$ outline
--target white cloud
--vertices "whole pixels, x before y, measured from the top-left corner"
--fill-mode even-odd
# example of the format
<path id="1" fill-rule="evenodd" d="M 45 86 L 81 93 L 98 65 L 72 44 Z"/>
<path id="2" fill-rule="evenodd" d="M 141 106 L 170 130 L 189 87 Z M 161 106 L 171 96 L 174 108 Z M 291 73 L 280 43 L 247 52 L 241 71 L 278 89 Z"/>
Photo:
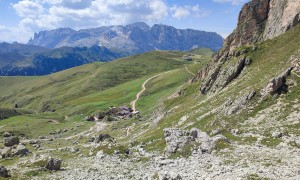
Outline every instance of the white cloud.
<path id="1" fill-rule="evenodd" d="M 176 6 L 176 5 L 171 7 L 170 9 L 172 13 L 172 17 L 178 19 L 182 19 L 191 16 L 197 17 L 197 18 L 205 16 L 208 14 L 208 11 L 206 11 L 200 8 L 198 4 L 194 6 Z"/>
<path id="2" fill-rule="evenodd" d="M 16 11 L 19 16 L 25 18 L 35 18 L 37 17 L 44 12 L 44 9 L 42 5 L 34 1 L 28 0 L 25 0 L 21 1 L 16 4 L 11 5 L 13 6 L 13 7 Z"/>
<path id="3" fill-rule="evenodd" d="M 250 0 L 213 0 L 214 2 L 223 3 L 231 3 L 233 5 L 238 5 L 243 4 L 249 1 Z"/>
<path id="4" fill-rule="evenodd" d="M 0 25 L 0 31 L 7 31 L 7 27 L 2 25 Z"/>
<path id="5" fill-rule="evenodd" d="M 173 17 L 177 19 L 181 19 L 186 17 L 190 15 L 190 13 L 191 13 L 189 9 L 185 7 L 181 7 L 173 6 L 171 9 L 172 12 L 173 10 L 172 17 Z"/>
<path id="6" fill-rule="evenodd" d="M 17 27 L 12 28 L 8 28 L 11 34 L 24 31 L 24 36 L 21 38 L 22 42 L 26 42 L 32 36 L 34 32 L 64 27 L 69 27 L 75 29 L 79 29 L 103 26 L 111 25 L 126 24 L 142 21 L 150 24 L 157 23 L 174 18 L 180 20 L 189 17 L 196 17 L 194 18 L 203 17 L 209 13 L 198 6 L 200 5 L 192 6 L 168 6 L 167 1 L 165 0 L 138 0 L 140 1 L 132 0 L 98 0 L 21 0 L 11 4 L 17 14 L 21 19 Z M 24 41 L 25 37 L 28 39 Z M 16 37 L 15 39 L 21 40 Z M 14 30 L 14 28 L 19 30 Z"/>
<path id="7" fill-rule="evenodd" d="M 32 29 L 33 32 L 42 29 L 49 29 L 63 27 L 69 27 L 77 29 L 105 25 L 126 24 L 138 21 L 153 22 L 158 21 L 164 18 L 168 15 L 168 8 L 164 0 L 144 0 L 140 1 L 130 0 L 109 0 L 111 1 L 103 0 L 52 0 L 54 1 L 46 0 L 22 0 L 17 3 L 11 4 L 21 18 L 20 25 Z"/>
<path id="8" fill-rule="evenodd" d="M 27 42 L 29 37 L 32 35 L 32 31 L 23 27 L 20 26 L 16 27 L 9 27 L 1 26 L 0 24 L 0 41 L 7 42 L 12 42 L 17 40 L 19 42 Z"/>

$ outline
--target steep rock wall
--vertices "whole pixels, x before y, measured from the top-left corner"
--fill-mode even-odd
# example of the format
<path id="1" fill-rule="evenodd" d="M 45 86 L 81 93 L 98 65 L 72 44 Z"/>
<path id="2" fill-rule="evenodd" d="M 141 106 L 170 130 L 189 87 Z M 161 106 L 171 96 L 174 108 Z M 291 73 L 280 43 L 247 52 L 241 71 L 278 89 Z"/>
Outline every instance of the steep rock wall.
<path id="1" fill-rule="evenodd" d="M 212 90 L 215 85 L 215 80 L 222 79 L 222 75 L 223 69 L 222 64 L 229 59 L 234 56 L 236 57 L 244 53 L 242 53 L 235 50 L 238 46 L 249 45 L 279 36 L 298 24 L 300 21 L 300 0 L 252 0 L 245 4 L 242 9 L 239 15 L 238 22 L 237 26 L 233 33 L 228 36 L 225 41 L 222 50 L 214 55 L 213 60 L 209 65 L 202 69 L 198 72 L 192 82 L 199 80 L 203 81 L 200 89 L 202 93 L 207 94 L 205 93 L 216 92 Z M 221 86 L 221 88 L 217 88 L 217 91 L 221 90 L 225 86 Z M 202 90 L 205 86 L 205 91 Z M 215 70 L 217 66 L 218 71 Z M 231 82 L 234 79 L 230 79 Z M 226 84 L 231 83 L 227 82 Z M 210 81 L 213 79 L 214 81 Z"/>

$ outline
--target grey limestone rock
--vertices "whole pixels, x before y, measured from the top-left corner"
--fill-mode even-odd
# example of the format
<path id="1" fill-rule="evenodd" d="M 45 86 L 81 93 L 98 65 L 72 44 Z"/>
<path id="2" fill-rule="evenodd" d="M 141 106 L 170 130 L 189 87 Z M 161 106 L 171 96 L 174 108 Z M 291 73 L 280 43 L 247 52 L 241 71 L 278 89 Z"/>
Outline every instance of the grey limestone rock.
<path id="1" fill-rule="evenodd" d="M 62 162 L 62 160 L 54 158 L 50 158 L 47 163 L 46 168 L 50 170 L 60 170 Z"/>
<path id="2" fill-rule="evenodd" d="M 8 171 L 4 166 L 0 166 L 0 177 L 8 177 L 9 176 Z"/>
<path id="3" fill-rule="evenodd" d="M 7 146 L 13 146 L 17 144 L 19 144 L 20 141 L 18 137 L 12 136 L 5 138 L 4 141 L 4 145 Z"/>

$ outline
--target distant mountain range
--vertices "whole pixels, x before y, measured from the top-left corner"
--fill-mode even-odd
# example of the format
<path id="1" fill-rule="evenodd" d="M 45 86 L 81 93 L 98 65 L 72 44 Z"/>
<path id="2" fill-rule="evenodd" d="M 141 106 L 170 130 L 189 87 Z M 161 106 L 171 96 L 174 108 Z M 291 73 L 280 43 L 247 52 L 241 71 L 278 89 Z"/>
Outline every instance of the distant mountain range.
<path id="1" fill-rule="evenodd" d="M 105 62 L 121 57 L 122 55 L 112 52 L 106 48 L 97 46 L 87 47 L 64 47 L 53 49 L 49 49 L 42 47 L 38 46 L 15 43 L 11 44 L 7 43 L 0 43 L 0 75 L 5 76 L 13 76 L 20 75 L 24 76 L 43 75 L 49 74 L 84 64 L 98 61 Z"/>
<path id="2" fill-rule="evenodd" d="M 63 28 L 47 31 L 42 31 L 35 34 L 33 39 L 29 40 L 28 44 L 11 43 L 0 43 L 0 75 L 5 76 L 27 75 L 28 76 L 49 74 L 84 64 L 98 61 L 105 62 L 113 60 L 122 57 L 146 52 L 156 50 L 176 50 L 185 51 L 197 48 L 209 48 L 215 51 L 219 50 L 222 46 L 223 42 L 223 38 L 216 33 L 194 30 L 190 29 L 182 30 L 166 25 L 155 25 L 151 27 L 144 23 L 135 23 L 124 26 L 107 26 L 91 29 L 75 30 L 68 28 Z"/>
<path id="3" fill-rule="evenodd" d="M 74 47 L 81 47 L 85 46 L 89 47 L 97 45 L 98 46 L 104 46 L 109 49 L 116 50 L 122 53 L 131 54 L 142 53 L 154 50 L 179 50 L 184 51 L 196 48 L 209 48 L 215 51 L 219 50 L 223 44 L 223 38 L 215 32 L 207 32 L 189 29 L 181 30 L 182 29 L 177 29 L 171 26 L 156 24 L 151 27 L 144 23 L 139 22 L 124 26 L 120 25 L 114 26 L 105 26 L 97 28 L 78 30 L 78 31 L 68 28 L 63 28 L 47 31 L 42 31 L 34 35 L 34 38 L 29 40 L 28 44 L 33 45 L 37 45 L 49 48 L 57 48 L 65 46 Z"/>

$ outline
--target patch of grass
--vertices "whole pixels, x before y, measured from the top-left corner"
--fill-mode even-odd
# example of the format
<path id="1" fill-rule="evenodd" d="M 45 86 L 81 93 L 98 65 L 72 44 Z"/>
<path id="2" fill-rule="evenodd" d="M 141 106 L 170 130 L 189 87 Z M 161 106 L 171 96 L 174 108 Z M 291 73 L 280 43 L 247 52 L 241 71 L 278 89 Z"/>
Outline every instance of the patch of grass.
<path id="1" fill-rule="evenodd" d="M 271 147 L 275 147 L 281 143 L 283 141 L 281 139 L 277 138 L 266 138 L 262 140 L 261 143 L 261 144 Z"/>

